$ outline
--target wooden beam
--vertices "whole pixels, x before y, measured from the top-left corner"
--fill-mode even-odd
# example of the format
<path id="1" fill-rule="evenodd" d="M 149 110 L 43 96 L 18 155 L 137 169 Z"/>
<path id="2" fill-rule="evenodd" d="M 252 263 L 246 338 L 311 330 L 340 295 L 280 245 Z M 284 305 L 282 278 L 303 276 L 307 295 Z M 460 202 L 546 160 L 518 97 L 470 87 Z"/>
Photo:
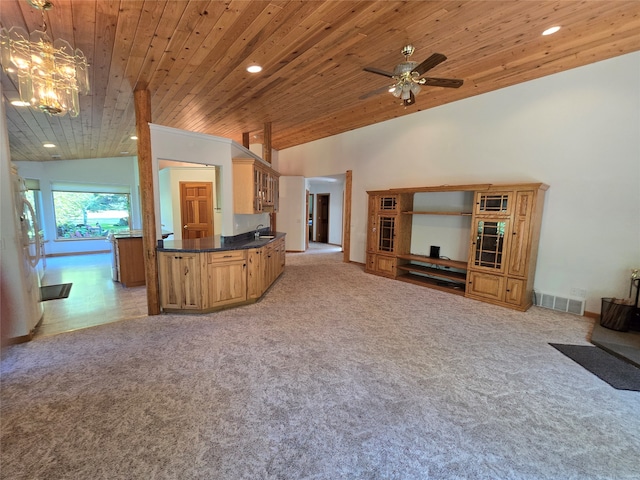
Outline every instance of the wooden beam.
<path id="1" fill-rule="evenodd" d="M 143 241 L 143 249 L 147 295 L 148 315 L 156 315 L 160 313 L 158 273 L 156 246 L 156 225 L 154 203 L 152 162 L 150 132 L 149 124 L 151 120 L 151 110 L 150 91 L 144 88 L 134 90 L 134 97 L 136 121 L 138 162 L 141 202 Z"/>
<path id="2" fill-rule="evenodd" d="M 245 148 L 249 149 L 250 147 L 250 132 L 243 132 L 242 135 L 242 143 Z"/>
<path id="3" fill-rule="evenodd" d="M 262 156 L 264 160 L 270 164 L 272 163 L 272 126 L 271 122 L 265 122 L 264 127 L 264 131 L 263 148 L 262 150 L 263 154 Z"/>
<path id="4" fill-rule="evenodd" d="M 343 226 L 343 262 L 350 263 L 350 248 L 351 226 L 352 189 L 352 170 L 346 170 L 346 176 L 344 192 L 344 203 Z"/>

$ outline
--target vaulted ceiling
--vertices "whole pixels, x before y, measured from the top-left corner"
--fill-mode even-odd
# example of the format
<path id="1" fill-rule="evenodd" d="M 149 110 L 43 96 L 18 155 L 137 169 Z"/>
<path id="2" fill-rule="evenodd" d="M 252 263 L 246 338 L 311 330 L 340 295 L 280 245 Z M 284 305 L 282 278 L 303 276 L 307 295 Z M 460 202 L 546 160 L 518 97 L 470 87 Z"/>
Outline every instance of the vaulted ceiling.
<path id="1" fill-rule="evenodd" d="M 640 3 L 636 1 L 397 1 L 119 0 L 52 0 L 55 6 L 45 14 L 50 36 L 67 40 L 86 54 L 90 64 L 91 93 L 81 97 L 79 117 L 52 117 L 28 107 L 14 107 L 8 102 L 19 98 L 16 86 L 6 74 L 2 74 L 11 156 L 13 161 L 96 158 L 136 154 L 136 142 L 129 137 L 135 133 L 134 88 L 147 88 L 151 95 L 152 123 L 231 138 L 241 143 L 243 133 L 249 133 L 253 142 L 260 143 L 265 122 L 271 122 L 273 148 L 282 149 L 637 50 L 640 50 Z M 405 107 L 383 88 L 391 83 L 386 77 L 363 71 L 368 66 L 390 71 L 403 60 L 400 49 L 409 42 L 416 47 L 412 60 L 420 62 L 437 51 L 449 58 L 428 72 L 428 76 L 464 79 L 461 88 L 423 87 L 413 106 Z M 40 28 L 42 15 L 24 0 L 1 0 L 0 21 L 5 28 L 17 25 L 31 31 Z M 261 64 L 264 71 L 251 75 L 245 68 L 251 63 Z M 563 28 L 556 34 L 542 37 L 542 31 L 557 24 Z M 55 143 L 55 149 L 44 149 L 45 141 Z"/>

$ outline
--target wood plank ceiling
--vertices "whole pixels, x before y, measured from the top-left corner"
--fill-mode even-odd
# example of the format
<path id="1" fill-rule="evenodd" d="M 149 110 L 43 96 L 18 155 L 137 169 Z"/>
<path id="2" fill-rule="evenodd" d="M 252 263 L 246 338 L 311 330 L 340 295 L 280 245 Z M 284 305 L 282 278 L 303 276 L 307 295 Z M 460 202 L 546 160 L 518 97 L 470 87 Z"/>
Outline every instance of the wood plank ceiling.
<path id="1" fill-rule="evenodd" d="M 398 1 L 119 0 L 53 0 L 54 7 L 45 14 L 51 37 L 65 39 L 84 51 L 90 63 L 91 94 L 81 97 L 81 113 L 77 118 L 53 117 L 27 107 L 15 107 L 7 103 L 19 97 L 14 83 L 3 72 L 2 80 L 12 161 L 115 157 L 136 154 L 133 92 L 136 86 L 150 89 L 153 123 L 231 138 L 241 144 L 243 132 L 250 132 L 252 141 L 259 143 L 265 122 L 272 122 L 272 147 L 282 149 L 637 50 L 640 50 L 640 3 L 636 1 Z M 399 51 L 409 42 L 416 47 L 412 60 L 420 62 L 436 51 L 449 57 L 426 75 L 464 79 L 462 88 L 423 87 L 414 105 L 404 108 L 395 97 L 380 89 L 391 82 L 385 77 L 362 71 L 366 65 L 389 71 L 404 59 Z M 41 26 L 42 15 L 24 0 L 1 0 L 0 21 L 7 28 L 17 24 L 31 32 Z M 541 31 L 556 24 L 563 28 L 552 36 L 541 36 Z M 263 65 L 263 72 L 250 75 L 245 68 L 252 63 Z M 57 144 L 51 151 L 42 147 L 47 141 Z"/>

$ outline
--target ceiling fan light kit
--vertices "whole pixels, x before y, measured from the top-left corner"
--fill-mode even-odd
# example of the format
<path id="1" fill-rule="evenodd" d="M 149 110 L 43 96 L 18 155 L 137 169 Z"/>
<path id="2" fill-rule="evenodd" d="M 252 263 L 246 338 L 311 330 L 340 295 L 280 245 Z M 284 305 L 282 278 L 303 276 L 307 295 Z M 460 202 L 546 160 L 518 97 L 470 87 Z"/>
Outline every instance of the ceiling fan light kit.
<path id="1" fill-rule="evenodd" d="M 47 34 L 47 27 L 43 12 L 53 7 L 52 3 L 47 0 L 26 0 L 30 5 L 42 11 L 42 30 L 37 30 L 29 34 L 24 29 L 14 26 L 8 29 L 0 27 L 0 63 L 7 74 L 16 79 L 21 101 L 49 114 L 62 116 L 68 113 L 72 117 L 79 115 L 79 94 L 87 94 L 89 90 L 88 62 L 81 50 L 73 48 L 67 41 L 60 39 L 53 41 Z"/>
<path id="2" fill-rule="evenodd" d="M 422 63 L 408 60 L 415 50 L 415 46 L 409 44 L 404 46 L 401 51 L 402 55 L 405 57 L 405 61 L 397 64 L 392 73 L 373 67 L 364 67 L 365 71 L 388 77 L 393 79 L 395 83 L 389 87 L 389 92 L 397 98 L 401 98 L 404 106 L 415 104 L 415 98 L 421 90 L 420 85 L 439 86 L 449 88 L 458 88 L 463 85 L 463 80 L 457 79 L 452 79 L 421 77 L 429 70 L 446 60 L 446 56 L 439 53 L 434 53 Z"/>

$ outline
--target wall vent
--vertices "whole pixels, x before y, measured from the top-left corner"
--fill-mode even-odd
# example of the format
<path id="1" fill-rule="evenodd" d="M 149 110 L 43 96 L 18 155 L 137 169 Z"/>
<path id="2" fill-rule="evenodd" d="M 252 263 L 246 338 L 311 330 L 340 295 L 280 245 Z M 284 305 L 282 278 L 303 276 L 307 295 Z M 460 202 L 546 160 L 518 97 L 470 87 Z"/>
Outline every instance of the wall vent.
<path id="1" fill-rule="evenodd" d="M 584 315 L 585 301 L 584 299 L 576 299 L 558 296 L 545 293 L 535 292 L 535 300 L 534 304 L 541 307 L 574 314 L 582 316 Z"/>

